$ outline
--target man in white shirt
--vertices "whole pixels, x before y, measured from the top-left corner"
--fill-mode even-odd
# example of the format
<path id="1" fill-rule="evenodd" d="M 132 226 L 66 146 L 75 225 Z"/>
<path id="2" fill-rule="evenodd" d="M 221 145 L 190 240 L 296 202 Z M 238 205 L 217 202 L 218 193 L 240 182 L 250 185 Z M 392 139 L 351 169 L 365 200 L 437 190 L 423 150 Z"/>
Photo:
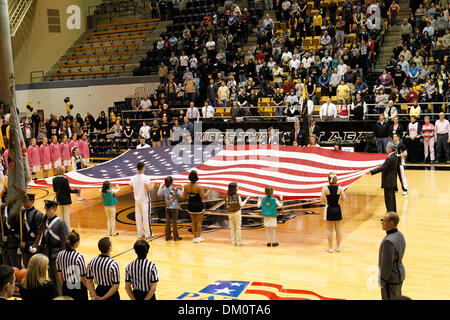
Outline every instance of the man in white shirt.
<path id="1" fill-rule="evenodd" d="M 306 52 L 304 57 L 303 57 L 302 61 L 301 61 L 306 69 L 310 68 L 311 65 L 314 61 L 313 56 L 312 58 L 308 52 Z"/>
<path id="2" fill-rule="evenodd" d="M 332 103 L 330 98 L 328 98 L 325 104 L 322 105 L 320 109 L 319 115 L 321 120 L 332 120 L 336 118 L 337 116 L 337 110 L 336 105 L 335 105 Z"/>
<path id="3" fill-rule="evenodd" d="M 150 145 L 146 144 L 145 139 L 142 137 L 140 137 L 139 139 L 140 145 L 139 143 L 136 147 L 136 149 L 139 149 L 150 148 Z"/>
<path id="4" fill-rule="evenodd" d="M 347 66 L 341 58 L 340 63 L 337 68 L 338 70 L 338 74 L 342 76 L 344 76 L 346 74 L 347 70 Z"/>
<path id="5" fill-rule="evenodd" d="M 296 70 L 298 69 L 300 64 L 300 60 L 297 59 L 295 55 L 294 55 L 290 61 L 289 64 L 289 69 L 291 69 L 292 71 L 292 69 Z"/>
<path id="6" fill-rule="evenodd" d="M 292 53 L 287 49 L 289 48 L 286 48 L 284 53 L 283 53 L 281 58 L 283 62 L 284 65 L 289 65 L 289 63 L 292 58 Z"/>
<path id="7" fill-rule="evenodd" d="M 267 28 L 273 29 L 274 25 L 273 20 L 271 19 L 269 14 L 266 14 L 266 18 L 263 21 L 263 28 L 265 29 L 269 29 Z"/>
<path id="8" fill-rule="evenodd" d="M 205 122 L 210 122 L 212 121 L 215 114 L 215 110 L 214 107 L 209 104 L 207 100 L 206 100 L 202 109 L 202 111 L 203 117 Z"/>
<path id="9" fill-rule="evenodd" d="M 323 36 L 321 37 L 321 41 L 320 41 L 322 46 L 324 47 L 329 45 L 331 42 L 331 38 L 326 30 L 325 29 Z"/>
<path id="10" fill-rule="evenodd" d="M 149 177 L 144 174 L 145 170 L 145 166 L 144 162 L 138 162 L 137 166 L 138 174 L 132 177 L 130 181 L 134 194 L 135 204 L 135 218 L 137 229 L 138 239 L 149 239 L 151 236 L 150 226 L 149 221 L 149 217 L 151 213 L 151 204 L 150 193 L 153 187 L 153 185 L 150 180 Z"/>
<path id="11" fill-rule="evenodd" d="M 435 123 L 436 141 L 437 139 L 436 150 L 437 155 L 435 160 L 440 162 L 442 153 L 447 163 L 450 163 L 449 152 L 449 148 L 448 144 L 450 143 L 450 125 L 449 120 L 445 119 L 445 115 L 442 111 L 439 115 L 439 119 Z"/>
<path id="12" fill-rule="evenodd" d="M 198 122 L 200 118 L 200 114 L 198 108 L 194 106 L 194 102 L 192 100 L 189 104 L 189 108 L 187 109 L 186 114 L 187 118 L 191 121 L 193 121 L 196 119 L 197 123 Z"/>

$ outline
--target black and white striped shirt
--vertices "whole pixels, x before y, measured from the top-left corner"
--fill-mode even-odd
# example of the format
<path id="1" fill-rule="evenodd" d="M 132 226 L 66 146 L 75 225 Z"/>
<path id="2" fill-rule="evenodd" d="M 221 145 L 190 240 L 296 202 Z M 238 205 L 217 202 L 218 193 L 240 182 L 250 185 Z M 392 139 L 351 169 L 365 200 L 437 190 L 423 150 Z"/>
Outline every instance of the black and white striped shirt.
<path id="1" fill-rule="evenodd" d="M 155 264 L 149 260 L 145 259 L 136 259 L 127 266 L 125 270 L 125 282 L 131 282 L 134 290 L 146 292 L 150 291 L 151 284 L 159 281 L 157 269 Z"/>
<path id="2" fill-rule="evenodd" d="M 108 256 L 103 255 L 99 255 L 91 260 L 88 265 L 87 270 L 87 279 L 93 279 L 98 285 L 107 286 L 111 286 L 114 284 L 119 284 L 120 282 L 119 266 L 118 263 Z"/>
<path id="3" fill-rule="evenodd" d="M 84 256 L 74 250 L 64 250 L 59 252 L 56 258 L 56 265 L 57 271 L 62 273 L 63 280 L 72 284 L 81 283 L 81 277 L 86 275 L 86 268 Z"/>

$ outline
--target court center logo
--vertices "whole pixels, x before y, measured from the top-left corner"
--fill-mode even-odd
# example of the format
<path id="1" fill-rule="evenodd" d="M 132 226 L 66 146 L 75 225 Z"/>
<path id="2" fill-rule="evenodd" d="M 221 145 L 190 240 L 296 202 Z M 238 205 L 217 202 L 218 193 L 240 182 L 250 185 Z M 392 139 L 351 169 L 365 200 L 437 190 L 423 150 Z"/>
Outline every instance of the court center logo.
<path id="1" fill-rule="evenodd" d="M 244 281 L 225 281 L 219 280 L 210 284 L 197 292 L 185 292 L 176 298 L 178 300 L 249 300 L 261 298 L 271 300 L 345 300 L 343 299 L 326 297 L 310 290 L 292 289 L 286 289 L 281 285 L 272 283 Z"/>

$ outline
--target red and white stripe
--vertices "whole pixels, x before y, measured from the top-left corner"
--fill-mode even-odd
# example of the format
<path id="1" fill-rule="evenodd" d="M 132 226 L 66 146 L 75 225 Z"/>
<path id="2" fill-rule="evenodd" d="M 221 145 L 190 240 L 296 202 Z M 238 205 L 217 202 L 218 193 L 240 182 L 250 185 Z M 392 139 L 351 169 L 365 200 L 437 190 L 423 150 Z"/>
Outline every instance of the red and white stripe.
<path id="1" fill-rule="evenodd" d="M 283 196 L 283 199 L 309 199 L 319 197 L 322 188 L 328 184 L 328 175 L 332 170 L 337 176 L 339 185 L 346 189 L 366 172 L 382 164 L 386 158 L 387 154 L 372 154 L 337 151 L 320 148 L 310 148 L 291 146 L 269 145 L 251 145 L 249 146 L 230 146 L 219 152 L 216 156 L 193 168 L 197 171 L 200 179 L 199 183 L 204 187 L 210 187 L 222 193 L 226 192 L 229 183 L 234 182 L 238 183 L 240 195 L 244 196 L 257 197 L 263 195 L 266 186 L 272 186 L 276 197 Z M 100 188 L 105 179 L 92 178 L 75 171 L 66 175 L 72 187 L 81 188 Z M 189 170 L 173 175 L 175 185 L 182 185 L 188 182 Z M 51 187 L 52 178 L 33 182 L 30 186 Z M 109 180 L 114 184 L 128 185 L 131 177 L 124 177 Z M 163 182 L 166 176 L 150 176 L 151 180 L 157 183 Z"/>

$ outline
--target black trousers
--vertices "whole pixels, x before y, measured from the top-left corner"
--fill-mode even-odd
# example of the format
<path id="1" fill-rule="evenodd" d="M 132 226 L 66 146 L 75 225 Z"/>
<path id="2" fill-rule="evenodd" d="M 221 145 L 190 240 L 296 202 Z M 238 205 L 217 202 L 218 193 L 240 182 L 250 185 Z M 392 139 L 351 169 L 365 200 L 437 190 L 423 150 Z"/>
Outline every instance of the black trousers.
<path id="1" fill-rule="evenodd" d="M 403 295 L 402 294 L 401 290 L 402 286 L 402 283 L 398 284 L 392 284 L 386 283 L 382 289 L 381 287 L 381 292 L 382 300 L 389 300 L 393 298 L 394 297 Z"/>
<path id="2" fill-rule="evenodd" d="M 21 269 L 22 268 L 21 263 L 21 259 L 20 255 L 17 254 L 17 248 L 10 248 L 8 249 L 3 249 L 2 257 L 3 259 L 3 263 L 11 267 L 15 267 L 19 269 Z"/>
<path id="3" fill-rule="evenodd" d="M 59 295 L 63 294 L 62 293 L 62 285 L 59 278 L 57 273 L 56 262 L 56 258 L 50 258 L 49 256 L 49 262 L 48 273 L 51 280 L 55 285 L 57 289 Z"/>
<path id="4" fill-rule="evenodd" d="M 64 281 L 62 287 L 62 295 L 65 296 L 69 296 L 73 298 L 74 300 L 83 301 L 89 300 L 88 295 L 87 289 L 84 285 L 83 283 L 76 284 L 74 285 L 68 285 L 66 281 Z M 76 288 L 73 288 L 71 287 L 75 287 Z"/>
<path id="5" fill-rule="evenodd" d="M 386 210 L 389 211 L 397 212 L 396 209 L 396 203 L 395 192 L 395 188 L 384 188 L 384 195 Z"/>
<path id="6" fill-rule="evenodd" d="M 111 288 L 111 286 L 108 286 L 98 285 L 95 290 L 97 295 L 100 297 L 104 296 Z M 120 296 L 118 291 L 116 291 L 112 296 L 105 300 L 112 301 L 120 300 Z"/>
<path id="7" fill-rule="evenodd" d="M 146 292 L 138 290 L 133 290 L 133 295 L 135 296 L 136 300 L 144 300 L 148 293 L 149 292 Z M 148 300 L 156 300 L 155 294 L 153 294 L 153 296 Z"/>

